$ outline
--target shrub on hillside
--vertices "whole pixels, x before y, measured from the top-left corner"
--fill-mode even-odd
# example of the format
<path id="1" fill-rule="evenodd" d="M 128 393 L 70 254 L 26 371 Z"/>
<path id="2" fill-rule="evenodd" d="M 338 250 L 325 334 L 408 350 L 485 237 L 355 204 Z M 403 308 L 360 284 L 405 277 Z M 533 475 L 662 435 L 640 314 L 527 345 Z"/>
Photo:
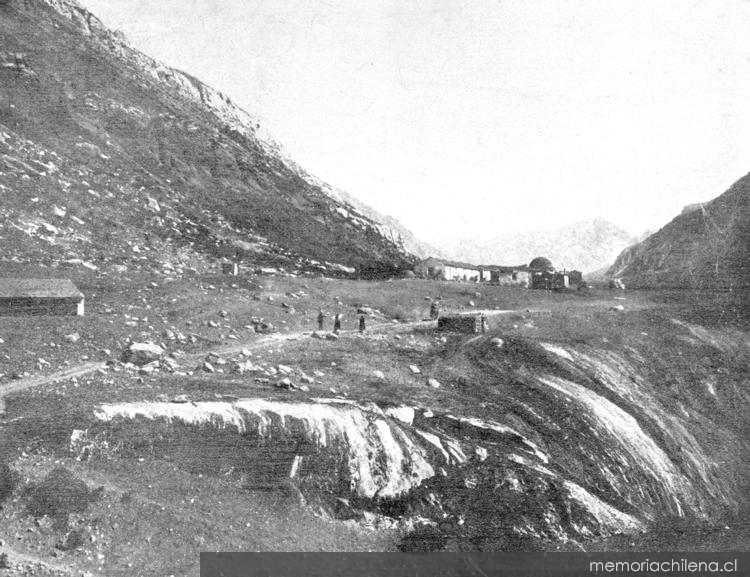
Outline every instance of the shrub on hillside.
<path id="1" fill-rule="evenodd" d="M 56 543 L 55 547 L 60 550 L 65 551 L 71 551 L 82 547 L 86 542 L 88 536 L 86 530 L 82 528 L 77 528 L 68 532 Z"/>
<path id="2" fill-rule="evenodd" d="M 27 509 L 30 514 L 36 517 L 41 517 L 47 515 L 63 526 L 67 525 L 68 516 L 73 513 L 83 513 L 91 502 L 98 501 L 100 490 L 90 491 L 86 483 L 64 467 L 55 467 L 47 475 L 39 484 L 29 487 L 27 494 L 28 500 Z"/>
<path id="3" fill-rule="evenodd" d="M 18 474 L 7 465 L 8 464 L 0 461 L 0 505 L 7 499 L 8 499 L 15 489 L 18 483 Z"/>
<path id="4" fill-rule="evenodd" d="M 435 526 L 423 524 L 417 526 L 404 536 L 398 546 L 399 550 L 403 552 L 433 552 L 445 549 L 448 539 L 444 532 Z"/>

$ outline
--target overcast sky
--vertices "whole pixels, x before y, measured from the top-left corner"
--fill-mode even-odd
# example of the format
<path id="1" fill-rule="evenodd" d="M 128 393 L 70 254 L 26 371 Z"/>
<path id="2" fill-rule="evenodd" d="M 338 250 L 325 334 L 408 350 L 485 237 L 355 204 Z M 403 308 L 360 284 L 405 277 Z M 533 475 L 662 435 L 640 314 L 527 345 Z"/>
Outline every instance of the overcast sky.
<path id="1" fill-rule="evenodd" d="M 198 76 L 258 117 L 298 163 L 320 178 L 400 220 L 422 238 L 459 237 L 488 238 L 510 230 L 547 229 L 586 219 L 602 217 L 636 234 L 665 225 L 685 204 L 712 199 L 750 170 L 750 4 L 745 0 L 200 0 L 80 0 L 109 26 L 123 31 L 134 46 L 164 62 Z"/>

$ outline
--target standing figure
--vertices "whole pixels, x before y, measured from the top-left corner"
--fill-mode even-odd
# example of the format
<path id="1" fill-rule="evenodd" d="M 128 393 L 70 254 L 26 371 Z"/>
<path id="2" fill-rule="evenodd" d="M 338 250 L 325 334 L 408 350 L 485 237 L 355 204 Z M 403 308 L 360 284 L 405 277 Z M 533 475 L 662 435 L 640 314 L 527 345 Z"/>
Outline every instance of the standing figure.
<path id="1" fill-rule="evenodd" d="M 318 330 L 322 331 L 324 326 L 325 316 L 322 310 L 323 309 L 320 309 L 317 317 L 318 329 Z"/>
<path id="2" fill-rule="evenodd" d="M 439 302 L 437 301 L 433 301 L 430 307 L 430 317 L 433 321 L 434 320 L 438 319 L 440 310 Z"/>
<path id="3" fill-rule="evenodd" d="M 481 315 L 481 320 L 480 318 L 481 326 L 481 332 L 482 334 L 486 333 L 487 329 L 487 320 L 485 316 L 486 315 Z"/>
<path id="4" fill-rule="evenodd" d="M 337 313 L 334 318 L 334 323 L 333 332 L 337 334 L 340 332 L 341 328 L 341 314 Z"/>
<path id="5" fill-rule="evenodd" d="M 365 316 L 361 315 L 359 319 L 359 330 L 360 334 L 364 333 L 366 329 L 366 323 Z"/>

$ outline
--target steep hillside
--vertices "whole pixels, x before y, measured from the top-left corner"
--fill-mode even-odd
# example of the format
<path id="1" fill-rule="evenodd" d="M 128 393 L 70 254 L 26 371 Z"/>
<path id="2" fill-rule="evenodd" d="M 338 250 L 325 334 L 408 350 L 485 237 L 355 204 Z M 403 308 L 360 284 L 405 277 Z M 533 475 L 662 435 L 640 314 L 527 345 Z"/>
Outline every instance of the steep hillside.
<path id="1" fill-rule="evenodd" d="M 609 270 L 608 275 L 623 278 L 628 286 L 639 287 L 679 287 L 732 289 L 747 288 L 750 281 L 750 176 L 745 176 L 734 184 L 729 190 L 711 202 L 690 206 L 663 228 L 639 243 L 624 250 Z"/>
<path id="2" fill-rule="evenodd" d="M 187 74 L 169 68 L 134 50 L 73 0 L 10 1 L 0 4 L 0 227 L 5 259 L 55 265 L 66 260 L 82 261 L 101 269 L 132 264 L 160 269 L 163 263 L 198 264 L 208 257 L 241 255 L 250 262 L 285 262 L 299 267 L 325 261 L 375 270 L 392 270 L 410 262 L 400 235 L 336 196 L 285 156 L 281 148 L 263 133 L 258 121 L 234 105 L 230 99 Z"/>
<path id="3" fill-rule="evenodd" d="M 537 256 L 544 255 L 550 259 L 556 267 L 590 272 L 610 265 L 622 249 L 636 241 L 626 232 L 605 220 L 598 220 L 579 222 L 553 231 L 531 231 L 507 234 L 495 237 L 491 240 L 479 242 L 467 239 L 441 244 L 440 248 L 452 258 L 479 264 L 486 263 L 500 264 L 527 263 Z"/>

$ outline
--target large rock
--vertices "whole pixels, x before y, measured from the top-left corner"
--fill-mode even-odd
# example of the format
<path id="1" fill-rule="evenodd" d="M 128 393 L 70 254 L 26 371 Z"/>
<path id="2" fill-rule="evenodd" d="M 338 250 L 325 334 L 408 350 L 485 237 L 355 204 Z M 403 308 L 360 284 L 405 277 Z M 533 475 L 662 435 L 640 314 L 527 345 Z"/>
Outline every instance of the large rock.
<path id="1" fill-rule="evenodd" d="M 145 343 L 132 343 L 123 353 L 122 358 L 123 362 L 129 362 L 135 365 L 142 366 L 160 359 L 164 355 L 164 350 L 160 346 L 150 342 Z"/>

